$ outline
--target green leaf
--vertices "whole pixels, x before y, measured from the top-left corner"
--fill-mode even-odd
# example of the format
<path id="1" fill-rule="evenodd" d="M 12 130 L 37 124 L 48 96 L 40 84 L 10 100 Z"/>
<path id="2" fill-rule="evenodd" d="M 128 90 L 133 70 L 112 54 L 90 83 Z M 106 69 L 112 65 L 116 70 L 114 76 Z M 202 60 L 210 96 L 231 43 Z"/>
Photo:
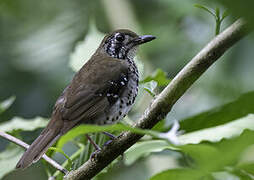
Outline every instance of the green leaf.
<path id="1" fill-rule="evenodd" d="M 215 165 L 213 164 L 216 163 L 213 158 L 218 157 L 221 155 L 220 151 L 215 147 L 211 145 L 205 144 L 196 144 L 198 145 L 193 144 L 189 144 L 187 145 L 186 145 L 179 147 L 180 151 L 184 152 L 187 155 L 193 158 L 194 159 L 196 164 L 195 164 L 194 168 L 198 169 L 202 171 L 207 171 L 211 172 L 217 170 Z M 209 162 L 211 163 L 208 163 Z"/>
<path id="2" fill-rule="evenodd" d="M 185 134 L 178 137 L 181 144 L 197 144 L 203 141 L 217 142 L 224 138 L 229 138 L 238 136 L 246 129 L 254 130 L 254 114 L 251 114 L 244 117 L 231 122 L 226 124 L 214 127 L 201 130 L 190 133 Z"/>
<path id="3" fill-rule="evenodd" d="M 216 18 L 216 24 L 215 35 L 218 35 L 220 33 L 221 23 L 222 21 L 220 17 L 220 10 L 217 6 L 215 10 Z"/>
<path id="4" fill-rule="evenodd" d="M 232 166 L 236 165 L 238 160 L 240 160 L 240 158 L 239 158 L 244 151 L 248 147 L 254 143 L 254 131 L 245 130 L 239 137 L 235 137 L 230 139 L 223 139 L 222 141 L 214 143 L 204 144 L 199 144 L 185 145 L 181 147 L 177 147 L 180 149 L 185 153 L 192 157 L 195 161 L 197 163 L 197 167 L 202 170 L 212 172 L 222 170 L 227 166 Z"/>
<path id="5" fill-rule="evenodd" d="M 60 138 L 58 142 L 56 147 L 60 148 L 63 147 L 64 144 L 76 137 L 80 135 L 83 135 L 89 133 L 101 132 L 106 131 L 106 132 L 117 131 L 130 131 L 134 133 L 143 134 L 147 134 L 153 137 L 160 138 L 160 133 L 151 130 L 147 130 L 136 128 L 131 127 L 126 125 L 120 124 L 114 124 L 112 125 L 106 125 L 102 126 L 96 125 L 81 125 L 71 130 Z"/>
<path id="6" fill-rule="evenodd" d="M 167 170 L 157 174 L 151 178 L 149 179 L 152 180 L 197 180 L 203 176 L 203 175 L 204 174 L 199 171 L 192 169 L 184 168 L 181 168 L 177 169 L 173 169 Z"/>
<path id="7" fill-rule="evenodd" d="M 241 178 L 239 179 L 249 180 L 253 180 L 253 175 L 252 175 L 246 171 L 242 169 L 240 169 L 234 168 L 233 171 L 230 172 L 235 175 L 238 179 Z"/>
<path id="8" fill-rule="evenodd" d="M 198 4 L 196 4 L 195 7 L 202 9 L 209 13 L 214 17 L 216 22 L 215 35 L 218 35 L 220 32 L 221 23 L 225 17 L 221 19 L 220 14 L 220 10 L 217 6 L 215 9 L 215 13 L 214 13 L 206 7 L 202 5 Z"/>
<path id="9" fill-rule="evenodd" d="M 37 117 L 33 119 L 24 119 L 20 117 L 14 117 L 13 119 L 7 122 L 1 123 L 0 126 L 0 131 L 9 132 L 11 132 L 15 130 L 30 131 L 32 131 L 39 128 L 45 127 L 47 123 L 47 119 L 41 117 Z"/>
<path id="10" fill-rule="evenodd" d="M 180 121 L 180 125 L 182 131 L 183 129 L 186 133 L 196 131 L 202 129 L 208 128 L 224 124 L 243 117 L 248 115 L 249 114 L 254 114 L 254 91 L 245 94 L 236 100 L 230 103 L 217 107 L 205 112 L 199 114 Z"/>
<path id="11" fill-rule="evenodd" d="M 6 150 L 0 153 L 0 179 L 1 179 L 7 174 L 14 170 L 15 170 L 15 166 L 18 161 L 21 157 L 24 151 L 23 149 L 16 146 L 12 144 L 10 144 Z"/>
<path id="12" fill-rule="evenodd" d="M 203 141 L 218 142 L 224 138 L 230 138 L 238 136 L 246 129 L 250 129 L 254 130 L 254 115 L 249 115 L 245 117 L 227 124 L 216 127 L 195 132 L 183 135 L 178 137 L 180 144 L 197 144 Z M 138 143 L 131 147 L 126 153 L 125 159 L 127 165 L 131 164 L 141 157 L 146 156 L 152 152 L 158 152 L 167 149 L 177 150 L 177 147 L 170 146 L 167 141 L 161 140 L 155 140 L 151 141 L 147 141 Z M 189 151 L 193 150 L 192 155 L 193 157 L 195 152 L 195 155 L 199 157 L 199 161 L 209 161 L 207 154 L 213 154 L 212 158 L 216 156 L 216 152 L 219 157 L 219 153 L 214 147 L 205 145 L 196 146 L 192 147 L 194 145 L 185 145 L 183 150 L 187 152 L 186 149 Z"/>
<path id="13" fill-rule="evenodd" d="M 158 84 L 158 86 L 165 86 L 169 84 L 170 80 L 166 77 L 166 73 L 160 69 L 158 69 L 153 73 L 152 74 L 152 75 L 146 77 L 144 80 L 140 81 L 141 85 L 142 83 L 146 83 L 152 81 L 152 80 L 157 82 Z"/>
<path id="14" fill-rule="evenodd" d="M 210 10 L 206 7 L 202 5 L 198 4 L 195 4 L 194 6 L 203 10 L 204 10 L 210 14 L 216 19 L 216 15 Z"/>
<path id="15" fill-rule="evenodd" d="M 102 33 L 98 31 L 94 22 L 91 22 L 90 26 L 88 27 L 90 28 L 83 41 L 79 42 L 76 46 L 73 53 L 70 56 L 70 64 L 71 68 L 75 71 L 78 71 L 90 58 L 96 50 L 101 42 L 105 34 Z"/>
<path id="16" fill-rule="evenodd" d="M 0 103 L 0 114 L 4 112 L 12 105 L 15 100 L 16 97 L 15 96 L 11 96 L 11 97 L 7 99 Z"/>
<path id="17" fill-rule="evenodd" d="M 231 171 L 219 171 L 221 172 L 216 172 L 212 174 L 214 178 L 212 179 L 217 180 L 250 180 L 248 179 L 247 179 L 241 176 L 240 177 L 238 173 L 237 175 Z"/>
<path id="18" fill-rule="evenodd" d="M 135 161 L 141 157 L 144 157 L 148 155 L 153 152 L 159 152 L 165 150 L 163 149 L 167 149 L 176 150 L 176 148 L 172 146 L 171 146 L 164 140 L 149 140 L 151 141 L 147 141 L 139 142 L 135 144 L 127 150 L 127 151 L 124 156 L 124 161 L 126 165 L 130 165 L 135 162 Z"/>
<path id="19" fill-rule="evenodd" d="M 229 15 L 229 11 L 227 10 L 223 12 L 221 20 L 222 21 Z"/>
<path id="20" fill-rule="evenodd" d="M 161 120 L 151 129 L 155 131 L 163 132 L 170 128 L 171 125 L 166 123 L 166 119 L 162 119 L 164 120 Z"/>
<path id="21" fill-rule="evenodd" d="M 235 137 L 230 139 L 224 139 L 219 142 L 213 143 L 208 143 L 192 144 L 180 146 L 176 147 L 185 154 L 189 156 L 193 159 L 193 164 L 189 165 L 191 169 L 173 169 L 165 171 L 156 175 L 151 178 L 153 180 L 162 179 L 179 179 L 183 180 L 192 179 L 213 179 L 210 174 L 213 173 L 217 178 L 218 172 L 223 171 L 231 173 L 229 168 L 226 167 L 233 167 L 237 165 L 240 158 L 246 149 L 248 147 L 254 143 L 254 131 L 245 130 L 239 137 Z M 251 172 L 253 167 L 245 167 L 250 169 Z"/>
<path id="22" fill-rule="evenodd" d="M 220 10 L 217 6 L 215 9 L 215 11 L 216 19 L 220 20 Z"/>
<path id="23" fill-rule="evenodd" d="M 250 174 L 253 176 L 254 176 L 254 162 L 250 162 L 248 163 L 244 163 L 237 166 L 237 168 Z"/>
<path id="24" fill-rule="evenodd" d="M 148 92 L 152 97 L 155 97 L 156 93 L 155 94 L 155 90 L 157 86 L 157 82 L 153 80 L 152 80 L 148 82 L 144 84 L 143 83 L 144 89 L 144 90 Z"/>

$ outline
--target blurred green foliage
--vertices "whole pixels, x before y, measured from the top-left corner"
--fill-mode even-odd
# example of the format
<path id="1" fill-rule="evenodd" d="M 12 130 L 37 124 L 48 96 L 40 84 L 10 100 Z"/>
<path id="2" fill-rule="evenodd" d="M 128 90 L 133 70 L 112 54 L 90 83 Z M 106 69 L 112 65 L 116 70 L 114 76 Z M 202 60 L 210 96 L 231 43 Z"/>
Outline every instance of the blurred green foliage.
<path id="1" fill-rule="evenodd" d="M 151 34 L 157 37 L 156 41 L 141 48 L 137 60 L 142 77 L 138 98 L 135 106 L 123 123 L 128 124 L 135 122 L 152 100 L 155 95 L 159 93 L 192 57 L 210 40 L 214 37 L 214 29 L 218 29 L 218 21 L 221 32 L 237 18 L 242 17 L 248 21 L 250 28 L 254 27 L 253 19 L 254 15 L 252 8 L 254 4 L 251 0 L 239 1 L 219 0 L 215 1 L 201 0 L 182 1 L 176 0 L 100 0 L 96 1 L 80 0 L 71 1 L 63 0 L 47 1 L 17 0 L 0 0 L 0 102 L 0 131 L 5 131 L 27 142 L 31 142 L 46 124 L 46 118 L 40 117 L 50 117 L 54 103 L 61 92 L 71 79 L 73 75 L 89 58 L 98 45 L 103 35 L 116 28 L 132 28 L 140 34 Z M 146 136 L 126 152 L 123 159 L 119 158 L 95 178 L 99 180 L 132 179 L 189 179 L 250 179 L 254 176 L 253 119 L 253 92 L 254 88 L 253 79 L 254 74 L 253 67 L 254 46 L 252 34 L 227 52 L 212 68 L 208 70 L 176 104 L 166 118 L 149 133 L 154 136 Z M 54 170 L 48 163 L 34 165 L 24 171 L 13 171 L 15 165 L 23 151 L 18 147 L 4 139 L 0 139 L 0 178 L 5 180 L 20 179 L 46 179 L 48 175 L 53 175 L 62 180 L 62 174 Z M 69 163 L 63 156 L 53 151 L 46 153 L 68 169 L 76 169 L 86 161 L 94 150 L 83 135 L 85 127 L 81 127 L 69 132 L 76 135 L 70 138 L 62 137 L 58 143 L 62 142 L 63 150 L 73 163 Z M 164 139 L 175 119 L 180 121 L 180 132 L 178 145 L 174 146 Z M 204 12 L 200 9 L 194 7 L 195 3 L 208 9 L 215 9 L 215 23 L 209 14 Z M 92 138 L 100 145 L 102 145 L 109 139 L 103 135 L 93 134 Z M 125 126 L 118 125 L 114 127 L 101 127 L 100 130 L 111 130 L 118 134 L 120 130 L 126 130 Z M 86 127 L 87 132 L 97 132 L 96 127 Z M 227 12 L 228 17 L 218 12 Z M 151 97 L 146 91 L 153 95 Z M 47 174 L 44 167 L 48 169 Z"/>
<path id="2" fill-rule="evenodd" d="M 4 101 L 0 103 L 0 114 L 1 114 L 5 111 L 12 105 L 15 100 L 15 97 L 13 96 Z"/>
<path id="3" fill-rule="evenodd" d="M 222 106 L 211 109 L 209 111 L 201 113 L 195 116 L 193 116 L 183 120 L 180 125 L 182 129 L 186 132 L 192 132 L 199 129 L 209 128 L 230 122 L 245 116 L 249 114 L 253 114 L 254 112 L 254 92 L 251 92 L 244 94 L 240 97 L 234 101 L 223 105 Z"/>
<path id="4" fill-rule="evenodd" d="M 20 159 L 23 153 L 22 148 L 18 147 L 14 147 L 16 146 L 12 144 L 8 146 L 5 151 L 0 152 L 0 168 L 1 166 L 0 173 L 0 177 L 1 179 L 7 174 L 13 171 L 15 167 L 15 163 Z"/>
<path id="5" fill-rule="evenodd" d="M 33 118 L 35 119 L 24 119 L 20 117 L 14 117 L 14 118 L 5 123 L 1 123 L 0 131 L 11 133 L 14 133 L 18 131 L 32 131 L 39 128 L 45 127 L 47 123 L 47 121 L 45 118 L 37 117 Z"/>
<path id="6" fill-rule="evenodd" d="M 158 69 L 150 75 L 145 78 L 144 80 L 140 81 L 140 83 L 144 83 L 154 81 L 156 81 L 158 86 L 164 86 L 169 85 L 167 84 L 171 81 L 167 78 L 167 74 L 163 71 L 160 69 Z"/>
<path id="7" fill-rule="evenodd" d="M 204 6 L 199 4 L 195 4 L 195 7 L 199 8 L 204 10 L 213 16 L 216 22 L 215 35 L 218 35 L 220 32 L 220 28 L 223 20 L 229 15 L 228 12 L 229 11 L 223 11 L 225 12 L 221 13 L 219 8 L 217 7 L 215 8 L 214 12 L 208 8 Z"/>
<path id="8" fill-rule="evenodd" d="M 241 170 L 240 167 L 235 165 L 241 160 L 241 155 L 246 149 L 246 148 L 254 143 L 254 131 L 245 131 L 238 137 L 230 139 L 225 139 L 219 142 L 215 143 L 208 143 L 206 142 L 195 145 L 190 144 L 179 147 L 185 154 L 191 157 L 194 161 L 189 168 L 176 169 L 172 169 L 158 174 L 151 178 L 151 180 L 172 179 L 195 179 L 217 179 L 213 173 L 223 171 L 227 171 L 232 174 L 241 179 L 251 179 L 251 174 L 248 175 L 243 172 L 242 174 L 234 174 L 234 168 Z M 220 179 L 227 179 L 226 175 L 219 178 Z"/>

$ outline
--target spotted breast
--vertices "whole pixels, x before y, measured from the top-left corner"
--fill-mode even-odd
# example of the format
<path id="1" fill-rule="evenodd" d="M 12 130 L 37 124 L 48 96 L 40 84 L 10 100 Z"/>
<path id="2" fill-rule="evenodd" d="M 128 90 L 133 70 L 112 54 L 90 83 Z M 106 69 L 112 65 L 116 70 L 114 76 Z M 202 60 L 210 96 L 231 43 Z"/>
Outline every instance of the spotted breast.
<path id="1" fill-rule="evenodd" d="M 112 105 L 110 109 L 105 113 L 106 115 L 106 119 L 101 119 L 100 124 L 111 124 L 120 120 L 124 117 L 125 117 L 133 105 L 134 102 L 138 92 L 138 88 L 139 76 L 137 67 L 135 63 L 132 59 L 127 59 L 128 65 L 128 70 L 127 74 L 121 74 L 121 76 L 118 81 L 114 82 L 115 81 L 109 81 L 112 85 L 106 95 L 109 102 Z"/>

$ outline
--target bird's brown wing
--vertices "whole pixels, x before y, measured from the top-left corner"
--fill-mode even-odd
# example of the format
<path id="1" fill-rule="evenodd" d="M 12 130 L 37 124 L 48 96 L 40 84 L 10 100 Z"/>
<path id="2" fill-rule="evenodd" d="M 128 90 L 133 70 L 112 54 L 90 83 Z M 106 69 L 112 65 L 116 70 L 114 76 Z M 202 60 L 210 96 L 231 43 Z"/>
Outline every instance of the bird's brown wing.
<path id="1" fill-rule="evenodd" d="M 74 77 L 72 82 L 63 95 L 64 99 L 64 104 L 61 109 L 62 116 L 63 120 L 72 121 L 78 122 L 79 124 L 81 120 L 84 123 L 97 123 L 92 121 L 92 120 L 106 111 L 109 107 L 110 103 L 107 95 L 110 89 L 121 80 L 122 77 L 127 76 L 128 71 L 128 67 L 125 61 L 122 62 L 117 59 L 106 57 L 108 58 L 102 58 L 98 61 L 92 61 L 87 63 Z M 115 88 L 119 88 L 118 90 L 120 91 L 122 87 L 120 86 Z"/>
<path id="2" fill-rule="evenodd" d="M 39 137 L 35 140 L 24 154 L 17 164 L 15 168 L 25 168 L 41 158 L 41 157 L 47 150 L 58 138 L 76 125 L 82 122 L 87 123 L 97 123 L 93 121 L 94 119 L 110 107 L 110 102 L 106 93 L 112 89 L 112 82 L 118 82 L 122 76 L 126 76 L 128 69 L 126 62 L 111 58 L 102 58 L 93 56 L 91 60 L 83 66 L 81 70 L 75 75 L 70 85 L 66 88 L 58 99 L 55 105 L 51 120 L 47 126 L 42 132 Z M 119 87 L 121 91 L 121 87 Z"/>

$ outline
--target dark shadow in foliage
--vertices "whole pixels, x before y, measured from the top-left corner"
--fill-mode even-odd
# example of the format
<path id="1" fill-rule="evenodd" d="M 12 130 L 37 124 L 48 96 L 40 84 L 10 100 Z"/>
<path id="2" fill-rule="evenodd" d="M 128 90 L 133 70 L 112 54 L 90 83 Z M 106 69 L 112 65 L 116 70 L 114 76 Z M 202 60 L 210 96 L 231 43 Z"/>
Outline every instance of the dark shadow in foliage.
<path id="1" fill-rule="evenodd" d="M 253 9 L 254 5 L 254 1 L 252 0 L 244 0 L 246 1 L 238 0 L 217 0 L 217 2 L 223 5 L 230 10 L 230 12 L 234 14 L 237 17 L 244 17 L 248 22 L 249 26 L 251 26 L 251 28 L 254 28 L 253 16 L 254 14 Z"/>

